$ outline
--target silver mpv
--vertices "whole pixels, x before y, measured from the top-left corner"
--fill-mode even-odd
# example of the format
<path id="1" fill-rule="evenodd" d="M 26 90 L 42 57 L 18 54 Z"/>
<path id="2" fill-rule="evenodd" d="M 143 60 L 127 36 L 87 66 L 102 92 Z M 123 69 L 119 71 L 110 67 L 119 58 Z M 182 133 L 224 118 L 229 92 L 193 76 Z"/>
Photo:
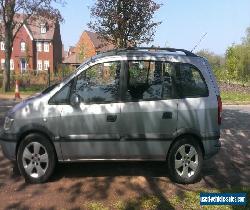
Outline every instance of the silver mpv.
<path id="1" fill-rule="evenodd" d="M 200 175 L 203 158 L 209 158 L 220 150 L 220 131 L 222 104 L 217 83 L 207 60 L 186 50 L 169 48 L 129 48 L 111 51 L 100 54 L 83 63 L 75 72 L 59 84 L 51 86 L 39 94 L 19 103 L 6 114 L 4 126 L 1 131 L 0 138 L 3 151 L 6 157 L 16 162 L 21 173 L 29 183 L 41 183 L 47 181 L 52 174 L 57 162 L 86 161 L 90 160 L 103 161 L 142 161 L 167 161 L 167 167 L 170 177 L 178 183 L 191 183 L 196 181 Z"/>

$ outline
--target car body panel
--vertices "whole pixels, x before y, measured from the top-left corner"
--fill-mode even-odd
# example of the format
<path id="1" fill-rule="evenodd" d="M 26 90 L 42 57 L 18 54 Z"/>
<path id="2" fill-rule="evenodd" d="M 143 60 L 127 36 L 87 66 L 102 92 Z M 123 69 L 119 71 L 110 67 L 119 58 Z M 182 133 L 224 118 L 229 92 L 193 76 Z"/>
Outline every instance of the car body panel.
<path id="1" fill-rule="evenodd" d="M 217 97 L 220 92 L 211 68 L 205 59 L 197 56 L 189 56 L 172 53 L 149 51 L 130 51 L 126 52 L 122 51 L 104 53 L 96 56 L 83 63 L 75 72 L 49 92 L 45 94 L 40 94 L 17 105 L 6 114 L 14 120 L 11 130 L 3 131 L 0 137 L 5 153 L 7 157 L 15 157 L 16 147 L 24 134 L 30 132 L 41 132 L 48 136 L 54 145 L 59 161 L 72 161 L 92 159 L 94 160 L 128 159 L 163 160 L 167 157 L 168 150 L 172 142 L 181 135 L 192 134 L 201 139 L 204 148 L 205 154 L 212 154 L 217 153 L 219 146 L 218 140 L 220 127 L 217 122 L 218 112 L 218 106 Z M 209 97 L 173 99 L 169 100 L 129 102 L 120 101 L 116 103 L 106 104 L 82 104 L 77 108 L 69 104 L 60 105 L 49 104 L 49 100 L 69 82 L 83 71 L 98 63 L 113 61 L 127 61 L 130 60 L 139 60 L 164 61 L 178 63 L 185 63 L 192 64 L 200 70 L 209 90 Z M 107 122 L 107 115 L 117 115 L 116 122 Z M 7 134 L 12 134 L 17 137 L 12 141 L 2 138 Z M 167 118 L 171 112 L 171 119 L 162 119 L 165 111 Z M 6 145 L 12 142 L 11 147 Z"/>

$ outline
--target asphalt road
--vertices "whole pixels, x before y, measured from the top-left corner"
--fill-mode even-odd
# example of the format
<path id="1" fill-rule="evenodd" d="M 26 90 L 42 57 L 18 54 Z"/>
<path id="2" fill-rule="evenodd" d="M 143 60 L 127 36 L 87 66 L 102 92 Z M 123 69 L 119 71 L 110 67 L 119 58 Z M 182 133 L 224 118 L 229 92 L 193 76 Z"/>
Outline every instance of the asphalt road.
<path id="1" fill-rule="evenodd" d="M 114 202 L 118 199 L 126 199 L 140 196 L 141 195 L 154 194 L 161 198 L 161 201 L 168 204 L 168 197 L 174 194 L 182 196 L 184 191 L 195 191 L 202 188 L 215 188 L 220 189 L 236 187 L 250 187 L 250 106 L 224 106 L 223 117 L 223 123 L 221 133 L 222 150 L 213 158 L 204 162 L 204 166 L 202 172 L 202 177 L 200 181 L 191 185 L 180 185 L 172 183 L 168 177 L 165 163 L 154 163 L 150 162 L 144 163 L 90 163 L 62 164 L 57 167 L 54 176 L 48 183 L 41 185 L 27 185 L 21 176 L 13 169 L 13 165 L 6 159 L 5 159 L 0 150 L 0 209 L 26 209 L 30 208 L 49 209 L 80 209 L 88 201 L 96 201 L 104 203 L 110 203 Z M 3 100 L 0 99 L 0 125 L 2 125 L 4 113 L 13 105 L 13 101 Z"/>

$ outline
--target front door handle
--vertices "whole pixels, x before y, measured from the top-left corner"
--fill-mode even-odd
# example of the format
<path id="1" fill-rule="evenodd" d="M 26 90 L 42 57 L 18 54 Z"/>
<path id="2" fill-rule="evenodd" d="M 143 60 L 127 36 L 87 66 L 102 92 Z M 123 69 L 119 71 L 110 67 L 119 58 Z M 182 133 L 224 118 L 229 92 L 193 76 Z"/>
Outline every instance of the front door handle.
<path id="1" fill-rule="evenodd" d="M 107 122 L 115 122 L 117 119 L 117 115 L 107 115 Z"/>
<path id="2" fill-rule="evenodd" d="M 172 119 L 172 112 L 164 112 L 162 116 L 162 119 Z"/>

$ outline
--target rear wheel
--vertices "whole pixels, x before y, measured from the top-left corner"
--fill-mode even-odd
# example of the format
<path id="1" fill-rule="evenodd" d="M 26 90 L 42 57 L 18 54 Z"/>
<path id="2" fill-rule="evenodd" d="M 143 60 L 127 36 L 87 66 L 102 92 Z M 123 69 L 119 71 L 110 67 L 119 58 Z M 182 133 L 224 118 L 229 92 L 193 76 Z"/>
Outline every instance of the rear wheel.
<path id="1" fill-rule="evenodd" d="M 195 182 L 199 177 L 200 175 L 203 159 L 202 152 L 199 144 L 196 139 L 190 136 L 188 136 L 180 139 L 175 142 L 172 146 L 169 153 L 168 158 L 168 162 L 169 172 L 171 177 L 175 182 L 180 183 L 187 184 Z"/>
<path id="2" fill-rule="evenodd" d="M 17 157 L 17 161 L 19 169 L 21 173 L 25 178 L 26 182 L 33 183 L 42 183 L 47 181 L 53 172 L 55 167 L 56 158 L 53 146 L 45 137 L 39 134 L 30 134 L 24 138 L 24 139 L 20 144 L 18 150 Z"/>

